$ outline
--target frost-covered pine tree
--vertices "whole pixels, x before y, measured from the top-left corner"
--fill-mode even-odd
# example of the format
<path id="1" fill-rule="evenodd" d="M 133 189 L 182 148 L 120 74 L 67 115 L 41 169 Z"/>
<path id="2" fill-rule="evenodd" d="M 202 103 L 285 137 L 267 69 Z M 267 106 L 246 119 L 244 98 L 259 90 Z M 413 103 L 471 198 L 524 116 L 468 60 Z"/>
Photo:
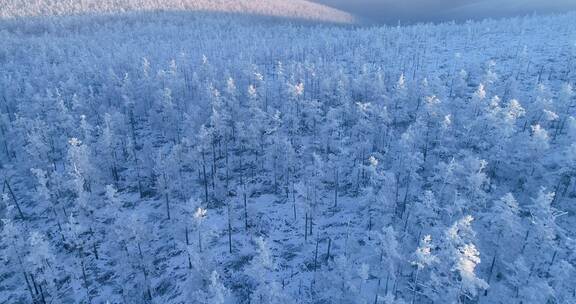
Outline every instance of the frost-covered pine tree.
<path id="1" fill-rule="evenodd" d="M 466 216 L 456 222 L 446 230 L 441 248 L 441 253 L 439 256 L 439 263 L 432 272 L 431 277 L 431 282 L 437 292 L 431 297 L 436 301 L 457 302 L 465 298 L 473 300 L 478 296 L 479 290 L 483 290 L 488 288 L 488 284 L 476 275 L 476 268 L 480 261 L 479 252 L 473 242 L 476 238 L 476 234 L 472 227 L 472 223 L 474 219 L 472 216 Z"/>
<path id="2" fill-rule="evenodd" d="M 419 279 L 425 269 L 438 261 L 438 259 L 431 250 L 433 250 L 432 243 L 432 235 L 426 235 L 420 241 L 420 245 L 416 250 L 414 254 L 414 259 L 411 263 L 416 266 L 416 268 L 412 285 L 412 298 L 411 303 L 413 304 L 417 301 L 419 293 Z M 424 284 L 423 288 L 426 286 Z"/>
<path id="3" fill-rule="evenodd" d="M 257 252 L 247 270 L 247 272 L 251 277 L 255 285 L 250 294 L 250 303 L 271 303 L 288 304 L 293 303 L 293 299 L 288 294 L 284 292 L 279 284 L 274 278 L 275 264 L 271 253 L 266 242 L 261 236 L 255 239 L 257 247 Z"/>
<path id="4" fill-rule="evenodd" d="M 392 226 L 389 226 L 382 229 L 381 232 L 376 233 L 379 244 L 377 251 L 379 255 L 378 265 L 381 272 L 380 277 L 388 277 L 392 280 L 397 280 L 397 266 L 401 260 L 400 245 L 397 239 L 398 237 L 396 232 Z"/>
<path id="5" fill-rule="evenodd" d="M 193 215 L 193 219 L 196 226 L 196 228 L 198 236 L 198 249 L 201 253 L 203 248 L 202 244 L 203 236 L 202 224 L 204 220 L 207 215 L 207 209 L 203 208 L 200 206 L 198 207 L 197 207 Z"/>
<path id="6" fill-rule="evenodd" d="M 85 212 L 90 212 L 94 207 L 90 205 L 90 199 L 93 183 L 96 179 L 96 174 L 91 162 L 90 161 L 90 153 L 87 146 L 78 139 L 76 138 L 69 139 L 68 158 L 68 165 L 67 167 L 68 173 L 71 179 L 71 188 L 76 195 L 76 202 L 78 207 Z"/>
<path id="7" fill-rule="evenodd" d="M 522 225 L 521 219 L 519 214 L 521 210 L 517 201 L 512 193 L 507 193 L 493 203 L 490 213 L 490 222 L 491 226 L 490 229 L 496 232 L 498 241 L 495 243 L 503 244 L 499 241 L 503 238 L 507 240 L 510 240 L 522 233 L 521 229 Z"/>
<path id="8" fill-rule="evenodd" d="M 42 233 L 34 231 L 30 233 L 28 240 L 29 244 L 29 251 L 25 258 L 27 268 L 30 273 L 30 278 L 39 296 L 37 300 L 46 303 L 49 301 L 53 301 L 56 297 L 56 290 L 55 281 L 57 278 L 55 272 L 55 257 L 50 245 Z"/>
<path id="9" fill-rule="evenodd" d="M 558 250 L 556 242 L 558 237 L 564 233 L 563 229 L 558 224 L 556 221 L 558 217 L 567 214 L 564 212 L 559 210 L 552 205 L 556 193 L 552 192 L 547 192 L 543 186 L 538 192 L 537 196 L 532 200 L 532 204 L 530 210 L 530 218 L 532 225 L 530 228 L 529 235 L 532 239 L 527 239 L 528 243 L 524 245 L 530 247 L 534 250 L 540 251 L 545 254 L 551 250 L 554 256 Z"/>
<path id="10" fill-rule="evenodd" d="M 230 292 L 222 283 L 220 277 L 216 271 L 213 271 L 209 279 L 209 283 L 205 291 L 201 291 L 196 294 L 194 301 L 199 303 L 206 304 L 223 304 L 232 303 L 231 300 Z"/>

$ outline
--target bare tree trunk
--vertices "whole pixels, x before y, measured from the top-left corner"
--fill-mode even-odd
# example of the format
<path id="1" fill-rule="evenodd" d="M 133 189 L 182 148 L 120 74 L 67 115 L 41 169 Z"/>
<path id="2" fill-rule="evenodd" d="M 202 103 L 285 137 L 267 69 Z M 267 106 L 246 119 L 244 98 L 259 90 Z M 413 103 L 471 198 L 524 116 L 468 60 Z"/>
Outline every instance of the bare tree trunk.
<path id="1" fill-rule="evenodd" d="M 493 258 L 491 264 L 489 271 L 489 273 L 487 279 L 487 283 L 490 284 L 491 279 L 493 272 L 497 257 L 497 253 L 495 253 Z M 488 294 L 488 289 L 486 289 L 484 293 L 484 296 L 487 296 Z"/>
<path id="2" fill-rule="evenodd" d="M 198 238 L 199 252 L 202 252 L 202 243 L 201 232 L 200 225 L 198 225 Z"/>
<path id="3" fill-rule="evenodd" d="M 189 245 L 189 235 L 188 228 L 186 225 L 185 230 L 185 237 L 186 245 Z"/>
<path id="4" fill-rule="evenodd" d="M 248 219 L 247 202 L 247 194 L 245 188 L 244 190 L 243 196 L 244 204 L 244 212 L 245 226 L 245 230 L 248 231 L 248 227 L 249 227 L 248 223 Z"/>
<path id="5" fill-rule="evenodd" d="M 230 203 L 228 205 L 228 233 L 229 249 L 229 253 L 232 253 L 232 231 L 231 220 Z"/>
<path id="6" fill-rule="evenodd" d="M 228 139 L 226 139 L 225 144 L 225 179 L 226 191 L 228 194 L 229 184 L 229 156 L 228 143 Z"/>
<path id="7" fill-rule="evenodd" d="M 292 193 L 293 211 L 294 221 L 298 220 L 297 219 L 296 208 L 295 189 L 294 180 L 293 182 L 292 180 Z"/>
<path id="8" fill-rule="evenodd" d="M 91 303 L 91 298 L 89 290 L 89 285 L 86 270 L 84 260 L 83 252 L 83 248 L 81 247 L 79 248 L 79 252 L 81 267 L 83 280 L 86 293 L 87 297 L 89 303 Z"/>
<path id="9" fill-rule="evenodd" d="M 164 185 L 165 199 L 167 215 L 168 220 L 172 219 L 171 218 L 170 213 L 170 208 L 169 197 L 167 181 L 166 174 L 167 173 L 163 172 Z"/>
<path id="10" fill-rule="evenodd" d="M 415 304 L 417 295 L 417 290 L 418 278 L 420 271 L 420 267 L 417 267 L 417 268 L 414 280 L 413 295 L 411 304 Z"/>
<path id="11" fill-rule="evenodd" d="M 338 197 L 339 179 L 339 171 L 336 167 L 335 172 L 335 178 L 334 195 L 334 208 L 336 208 L 338 204 Z"/>
<path id="12" fill-rule="evenodd" d="M 203 174 L 205 198 L 205 203 L 208 204 L 208 182 L 206 170 L 206 165 L 204 153 L 203 151 L 201 152 L 202 156 L 202 164 Z"/>
<path id="13" fill-rule="evenodd" d="M 39 288 L 41 296 L 41 299 L 43 304 L 47 304 L 46 299 L 46 297 L 42 288 L 42 286 L 39 282 Z"/>
<path id="14" fill-rule="evenodd" d="M 378 283 L 375 294 L 374 304 L 377 304 L 378 302 L 379 295 L 378 295 L 380 288 L 381 282 L 381 278 L 379 278 L 378 281 Z"/>
<path id="15" fill-rule="evenodd" d="M 35 297 L 27 275 L 27 273 L 23 265 L 23 264 L 20 254 L 18 257 L 18 261 L 23 273 L 27 287 L 28 291 L 29 290 L 32 300 L 32 302 L 35 302 Z M 11 244 L 15 247 L 15 243 Z"/>
<path id="16" fill-rule="evenodd" d="M 331 238 L 328 238 L 328 244 L 326 258 L 326 262 L 328 262 L 330 257 L 331 243 Z"/>
<path id="17" fill-rule="evenodd" d="M 215 143 L 213 141 L 212 148 L 212 158 L 213 162 L 212 167 L 212 176 L 211 174 L 212 180 L 212 185 L 213 195 L 215 195 L 215 180 L 217 172 L 216 155 L 215 147 Z"/>
<path id="18" fill-rule="evenodd" d="M 17 199 L 7 179 L 5 179 L 4 184 L 5 188 L 7 188 L 15 204 L 20 216 L 22 220 L 25 220 L 25 216 L 24 215 Z"/>
<path id="19" fill-rule="evenodd" d="M 306 213 L 305 216 L 305 241 L 307 241 L 308 231 L 308 213 Z"/>
<path id="20" fill-rule="evenodd" d="M 317 238 L 316 246 L 315 249 L 314 266 L 314 272 L 316 272 L 317 268 L 318 249 L 319 245 L 319 238 Z"/>

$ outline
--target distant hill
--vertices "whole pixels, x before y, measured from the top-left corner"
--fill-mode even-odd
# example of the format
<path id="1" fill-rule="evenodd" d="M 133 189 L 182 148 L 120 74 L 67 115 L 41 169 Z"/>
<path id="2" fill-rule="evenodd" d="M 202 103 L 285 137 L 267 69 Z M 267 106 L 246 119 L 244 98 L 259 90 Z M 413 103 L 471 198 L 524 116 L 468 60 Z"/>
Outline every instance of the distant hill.
<path id="1" fill-rule="evenodd" d="M 304 0 L 209 0 L 0 0 L 0 18 L 9 18 L 33 16 L 47 16 L 70 15 L 98 13 L 116 13 L 136 11 L 155 11 L 159 10 L 219 12 L 262 15 L 342 23 L 350 23 L 354 21 L 354 17 L 348 13 L 320 4 L 314 3 Z"/>
<path id="2" fill-rule="evenodd" d="M 572 0 L 550 0 L 546 1 L 536 0 L 485 0 L 470 3 L 459 6 L 445 12 L 445 19 L 473 19 L 492 18 L 505 17 L 537 13 L 559 13 L 576 9 L 576 1 Z"/>

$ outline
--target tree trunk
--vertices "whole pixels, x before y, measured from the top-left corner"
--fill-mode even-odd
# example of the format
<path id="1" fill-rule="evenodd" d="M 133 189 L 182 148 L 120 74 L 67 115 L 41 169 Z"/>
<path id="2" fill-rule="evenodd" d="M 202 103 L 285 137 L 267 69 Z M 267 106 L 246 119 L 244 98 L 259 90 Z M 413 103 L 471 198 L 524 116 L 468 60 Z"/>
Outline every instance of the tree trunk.
<path id="1" fill-rule="evenodd" d="M 17 199 L 7 179 L 6 178 L 4 182 L 5 188 L 7 188 L 15 204 L 20 216 L 22 220 L 25 220 L 25 216 L 24 215 Z"/>
<path id="2" fill-rule="evenodd" d="M 314 265 L 314 270 L 316 273 L 317 268 L 317 264 L 318 252 L 319 243 L 319 239 L 317 238 L 316 246 L 315 250 Z"/>
<path id="3" fill-rule="evenodd" d="M 335 171 L 335 178 L 334 195 L 334 208 L 336 208 L 338 203 L 338 197 L 339 179 L 339 172 L 337 168 Z"/>
<path id="4" fill-rule="evenodd" d="M 308 231 L 308 213 L 306 213 L 305 216 L 305 241 L 307 241 Z"/>
<path id="5" fill-rule="evenodd" d="M 205 203 L 208 204 L 208 182 L 206 168 L 206 164 L 205 159 L 204 152 L 201 152 L 202 156 L 202 164 L 203 174 L 205 198 Z"/>
<path id="6" fill-rule="evenodd" d="M 249 227 L 248 223 L 248 219 L 247 202 L 247 195 L 245 190 L 243 194 L 244 206 L 244 212 L 245 226 L 245 230 L 248 231 L 248 227 Z"/>
<path id="7" fill-rule="evenodd" d="M 225 179 L 226 191 L 228 194 L 229 184 L 229 165 L 228 146 L 228 139 L 226 139 L 225 144 Z"/>
<path id="8" fill-rule="evenodd" d="M 331 243 L 331 238 L 328 238 L 328 244 L 326 258 L 326 262 L 328 262 L 330 257 Z"/>
<path id="9" fill-rule="evenodd" d="M 216 155 L 215 147 L 215 143 L 213 143 L 212 146 L 212 156 L 213 160 L 212 169 L 212 176 L 211 174 L 212 180 L 212 184 L 213 196 L 215 193 L 215 180 L 217 172 Z"/>
<path id="10" fill-rule="evenodd" d="M 228 233 L 229 249 L 229 253 L 232 253 L 232 234 L 231 221 L 230 204 L 228 204 Z"/>
<path id="11" fill-rule="evenodd" d="M 493 258 L 491 264 L 489 271 L 489 273 L 487 279 L 487 283 L 490 284 L 491 279 L 493 272 L 497 257 L 497 253 L 496 253 Z M 487 296 L 488 294 L 488 289 L 486 289 L 484 293 L 484 296 Z"/>
<path id="12" fill-rule="evenodd" d="M 414 280 L 413 295 L 411 304 L 415 304 L 417 295 L 417 290 L 418 278 L 420 270 L 420 267 L 417 267 L 417 268 Z"/>

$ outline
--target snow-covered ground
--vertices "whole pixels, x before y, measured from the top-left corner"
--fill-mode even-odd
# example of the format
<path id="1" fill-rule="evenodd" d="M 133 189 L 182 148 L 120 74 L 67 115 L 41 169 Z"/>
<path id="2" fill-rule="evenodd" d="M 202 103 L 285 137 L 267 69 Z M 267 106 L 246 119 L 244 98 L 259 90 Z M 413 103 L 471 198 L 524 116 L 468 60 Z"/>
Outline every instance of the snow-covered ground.
<path id="1" fill-rule="evenodd" d="M 355 20 L 351 14 L 319 4 L 303 0 L 292 0 L 288 1 L 280 0 L 158 0 L 52 0 L 0 0 L 0 18 L 8 18 L 38 16 L 69 15 L 103 13 L 116 13 L 162 11 L 193 12 L 213 12 L 270 16 L 342 23 L 351 23 Z"/>
<path id="2" fill-rule="evenodd" d="M 0 212 L 0 303 L 575 303 L 576 99 L 572 86 L 576 80 L 576 14 L 403 27 L 368 27 L 303 24 L 227 14 L 196 14 L 158 11 L 126 14 L 9 18 L 0 20 L 0 177 L 2 184 Z"/>

